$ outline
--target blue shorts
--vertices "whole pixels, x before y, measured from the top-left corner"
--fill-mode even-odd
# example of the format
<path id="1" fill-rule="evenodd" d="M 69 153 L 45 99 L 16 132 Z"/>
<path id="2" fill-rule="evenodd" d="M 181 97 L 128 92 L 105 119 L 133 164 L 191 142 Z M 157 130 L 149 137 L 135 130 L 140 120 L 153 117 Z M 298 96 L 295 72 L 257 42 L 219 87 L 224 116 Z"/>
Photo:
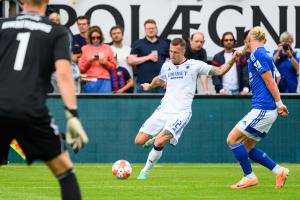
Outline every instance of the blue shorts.
<path id="1" fill-rule="evenodd" d="M 112 88 L 110 79 L 97 79 L 97 81 L 94 81 L 86 82 L 83 84 L 82 85 L 82 92 L 85 93 L 112 93 Z"/>

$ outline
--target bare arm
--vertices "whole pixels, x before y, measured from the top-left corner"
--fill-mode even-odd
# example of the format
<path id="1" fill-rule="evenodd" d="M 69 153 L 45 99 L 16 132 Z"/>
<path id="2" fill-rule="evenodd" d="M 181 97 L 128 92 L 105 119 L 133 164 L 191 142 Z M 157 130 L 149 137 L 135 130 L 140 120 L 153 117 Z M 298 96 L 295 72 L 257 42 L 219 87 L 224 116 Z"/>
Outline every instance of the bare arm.
<path id="1" fill-rule="evenodd" d="M 74 82 L 71 71 L 70 63 L 68 60 L 60 59 L 55 62 L 56 72 L 57 80 L 59 89 L 65 106 L 69 109 L 77 109 L 77 105 L 75 93 L 75 87 Z"/>
<path id="2" fill-rule="evenodd" d="M 280 93 L 278 89 L 277 85 L 272 76 L 272 75 L 271 71 L 267 71 L 262 74 L 261 75 L 261 76 L 265 83 L 268 89 L 272 95 L 276 103 L 277 102 L 281 100 L 280 95 Z"/>
<path id="3" fill-rule="evenodd" d="M 159 78 L 159 76 L 157 76 L 153 78 L 151 83 L 150 84 L 148 83 L 144 83 L 140 85 L 143 87 L 144 91 L 149 91 L 147 90 L 153 89 L 160 86 L 164 83 L 165 83 L 164 81 Z"/>
<path id="4" fill-rule="evenodd" d="M 216 76 L 221 76 L 225 74 L 227 72 L 228 72 L 235 62 L 236 58 L 236 52 L 231 59 L 232 60 L 230 60 L 226 63 L 222 65 L 219 67 L 217 67 L 213 66 L 209 73 L 209 75 Z"/>
<path id="5" fill-rule="evenodd" d="M 133 65 L 138 65 L 143 63 L 149 60 L 149 57 L 147 56 L 139 57 L 136 55 L 129 55 L 127 58 L 127 60 L 128 64 Z"/>
<path id="6" fill-rule="evenodd" d="M 283 116 L 287 116 L 288 115 L 288 111 L 286 106 L 282 103 L 279 90 L 275 81 L 272 76 L 272 75 L 271 71 L 267 71 L 262 74 L 261 75 L 262 79 L 263 79 L 267 87 L 275 101 L 277 109 L 278 114 Z"/>
<path id="7" fill-rule="evenodd" d="M 138 65 L 150 60 L 153 62 L 157 62 L 158 56 L 153 53 L 151 53 L 146 56 L 138 57 L 137 55 L 133 54 L 129 55 L 127 58 L 127 60 L 128 64 L 133 65 Z"/>
<path id="8" fill-rule="evenodd" d="M 212 67 L 212 68 L 209 73 L 209 75 L 216 76 L 221 76 L 228 72 L 233 65 L 240 56 L 241 58 L 241 55 L 245 54 L 249 47 L 248 45 L 245 45 L 242 51 L 235 51 L 232 57 L 228 62 L 224 64 L 219 67 Z"/>
<path id="9" fill-rule="evenodd" d="M 205 94 L 211 94 L 208 88 L 208 77 L 205 75 L 201 75 L 200 77 L 203 90 Z"/>
<path id="10" fill-rule="evenodd" d="M 125 84 L 127 85 L 123 85 L 125 86 L 121 88 L 115 93 L 123 93 L 127 91 L 129 89 L 134 86 L 134 82 L 133 79 L 129 79 L 127 83 Z"/>

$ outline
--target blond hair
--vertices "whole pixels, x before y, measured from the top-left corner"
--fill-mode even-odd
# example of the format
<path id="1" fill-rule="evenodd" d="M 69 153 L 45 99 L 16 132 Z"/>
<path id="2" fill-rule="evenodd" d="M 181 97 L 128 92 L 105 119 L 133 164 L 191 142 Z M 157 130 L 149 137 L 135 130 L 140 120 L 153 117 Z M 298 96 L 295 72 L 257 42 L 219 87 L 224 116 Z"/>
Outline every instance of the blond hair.
<path id="1" fill-rule="evenodd" d="M 262 27 L 258 26 L 254 27 L 250 30 L 249 35 L 251 37 L 255 40 L 260 41 L 264 41 L 265 43 L 266 39 L 266 36 L 265 31 Z"/>
<path id="2" fill-rule="evenodd" d="M 280 41 L 281 43 L 285 41 L 286 40 L 290 39 L 293 44 L 294 39 L 292 34 L 288 32 L 283 32 L 280 36 Z"/>
<path id="3" fill-rule="evenodd" d="M 60 24 L 60 20 L 61 21 L 59 13 L 54 12 L 50 14 L 48 18 L 49 18 L 49 20 L 55 23 L 56 23 Z"/>

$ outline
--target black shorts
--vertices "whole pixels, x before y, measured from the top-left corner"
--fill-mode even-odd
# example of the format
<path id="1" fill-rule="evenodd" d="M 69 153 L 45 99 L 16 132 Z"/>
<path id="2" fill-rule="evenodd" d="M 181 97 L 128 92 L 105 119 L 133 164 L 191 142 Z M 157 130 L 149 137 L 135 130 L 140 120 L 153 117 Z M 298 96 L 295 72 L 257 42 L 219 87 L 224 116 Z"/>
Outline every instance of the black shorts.
<path id="1" fill-rule="evenodd" d="M 5 162 L 7 160 L 8 154 L 10 147 L 10 143 L 14 138 L 18 142 L 25 154 L 27 163 L 30 164 L 35 160 L 48 161 L 56 157 L 66 150 L 66 147 L 62 137 L 59 133 L 58 128 L 54 123 L 52 118 L 48 115 L 44 117 L 32 120 L 25 121 L 21 120 L 7 119 L 0 116 L 0 164 Z"/>

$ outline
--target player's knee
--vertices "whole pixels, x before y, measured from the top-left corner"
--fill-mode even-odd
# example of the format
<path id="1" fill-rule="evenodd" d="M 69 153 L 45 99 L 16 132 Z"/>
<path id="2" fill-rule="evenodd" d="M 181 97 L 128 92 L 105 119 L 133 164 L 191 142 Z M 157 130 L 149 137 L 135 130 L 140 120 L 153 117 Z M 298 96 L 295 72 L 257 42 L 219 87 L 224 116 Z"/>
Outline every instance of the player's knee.
<path id="1" fill-rule="evenodd" d="M 138 135 L 140 134 L 138 134 L 135 139 L 134 142 L 136 145 L 140 145 L 145 143 L 145 140 Z"/>
<path id="2" fill-rule="evenodd" d="M 162 139 L 158 139 L 160 138 L 156 139 L 154 144 L 156 145 L 154 146 L 160 147 L 164 147 L 164 146 L 167 141 L 166 141 Z"/>
<path id="3" fill-rule="evenodd" d="M 229 137 L 227 137 L 227 141 L 226 141 L 228 145 L 231 145 L 235 143 L 236 142 Z"/>
<path id="4" fill-rule="evenodd" d="M 136 138 L 135 137 L 134 144 L 139 145 L 139 140 L 140 139 Z"/>
<path id="5" fill-rule="evenodd" d="M 139 138 L 135 138 L 134 142 L 136 145 L 140 145 L 143 144 L 141 140 Z"/>

